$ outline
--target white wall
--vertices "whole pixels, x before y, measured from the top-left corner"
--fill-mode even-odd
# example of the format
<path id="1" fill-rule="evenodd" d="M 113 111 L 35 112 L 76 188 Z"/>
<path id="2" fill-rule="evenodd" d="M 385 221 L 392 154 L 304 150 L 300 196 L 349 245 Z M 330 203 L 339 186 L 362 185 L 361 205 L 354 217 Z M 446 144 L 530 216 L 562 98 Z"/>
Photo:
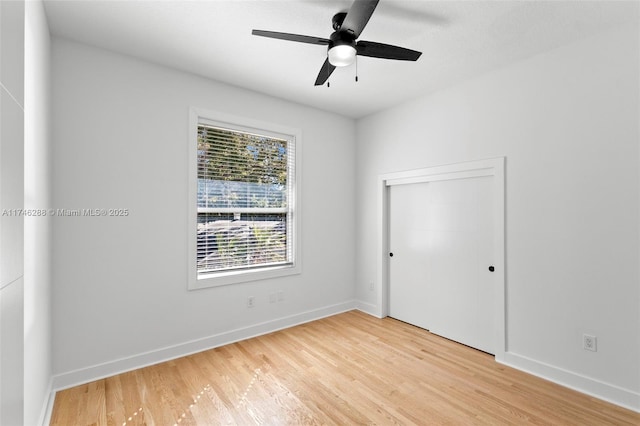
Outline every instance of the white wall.
<path id="1" fill-rule="evenodd" d="M 506 155 L 507 360 L 510 364 L 640 411 L 639 173 L 640 110 L 638 25 L 622 28 L 557 49 L 434 94 L 363 119 L 357 122 L 357 298 L 374 311 L 380 285 L 376 282 L 376 291 L 369 291 L 368 283 L 376 277 L 376 179 L 379 174 Z M 582 333 L 598 336 L 597 353 L 582 350 Z"/>
<path id="2" fill-rule="evenodd" d="M 355 271 L 355 124 L 352 120 L 73 42 L 53 38 L 53 204 L 60 209 L 104 208 L 128 208 L 130 217 L 58 217 L 54 219 L 53 262 L 53 344 L 55 387 L 65 386 L 190 351 L 340 311 L 353 308 Z M 187 221 L 188 113 L 191 106 L 302 129 L 302 274 L 278 279 L 187 292 Z M 269 304 L 268 294 L 282 289 L 285 301 Z M 246 308 L 246 296 L 255 296 L 256 307 Z"/>
<path id="3" fill-rule="evenodd" d="M 25 6 L 23 1 L 0 2 L 0 208 L 0 212 L 8 211 L 8 213 L 0 215 L 0 424 L 22 424 L 24 407 L 24 333 L 23 323 L 24 301 L 24 270 L 23 255 L 24 223 L 23 216 L 15 211 L 24 208 L 24 187 L 23 183 L 24 167 L 24 47 L 24 26 Z"/>
<path id="4" fill-rule="evenodd" d="M 52 362 L 51 337 L 51 217 L 25 216 L 24 222 L 24 425 L 42 424 L 51 388 Z M 37 210 L 47 210 L 51 205 L 50 94 L 50 37 L 42 1 L 28 1 L 25 5 L 25 101 L 24 118 L 25 122 L 24 141 L 24 209 Z"/>

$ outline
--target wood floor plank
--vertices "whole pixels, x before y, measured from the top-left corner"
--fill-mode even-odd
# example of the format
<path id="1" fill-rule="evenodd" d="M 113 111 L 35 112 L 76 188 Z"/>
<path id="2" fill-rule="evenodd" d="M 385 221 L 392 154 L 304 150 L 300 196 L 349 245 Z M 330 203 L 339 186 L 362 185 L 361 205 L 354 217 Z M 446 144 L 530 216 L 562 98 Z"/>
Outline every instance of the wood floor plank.
<path id="1" fill-rule="evenodd" d="M 640 414 L 574 391 L 495 362 L 492 356 L 456 343 L 391 318 L 378 319 L 357 311 L 353 311 L 294 327 L 57 392 L 50 425 L 106 425 L 121 426 L 144 425 L 348 425 L 353 424 L 416 425 L 640 425 Z"/>

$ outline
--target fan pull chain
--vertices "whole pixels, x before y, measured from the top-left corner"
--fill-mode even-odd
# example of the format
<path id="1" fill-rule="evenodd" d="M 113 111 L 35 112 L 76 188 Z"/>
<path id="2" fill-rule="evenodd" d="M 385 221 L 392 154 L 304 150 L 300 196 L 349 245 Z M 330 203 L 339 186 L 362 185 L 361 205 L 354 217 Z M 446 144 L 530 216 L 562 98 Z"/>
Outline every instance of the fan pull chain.
<path id="1" fill-rule="evenodd" d="M 356 55 L 355 60 L 355 72 L 356 70 L 355 78 L 355 82 L 358 82 L 358 59 Z"/>

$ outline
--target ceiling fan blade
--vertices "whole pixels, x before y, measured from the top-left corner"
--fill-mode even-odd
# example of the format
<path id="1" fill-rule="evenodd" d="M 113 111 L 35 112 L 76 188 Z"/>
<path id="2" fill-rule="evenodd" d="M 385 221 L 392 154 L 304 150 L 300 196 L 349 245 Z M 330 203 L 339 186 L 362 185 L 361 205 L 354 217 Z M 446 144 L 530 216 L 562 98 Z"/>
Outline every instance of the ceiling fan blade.
<path id="1" fill-rule="evenodd" d="M 368 41 L 358 41 L 356 47 L 357 55 L 378 58 L 411 61 L 416 61 L 421 56 L 421 52 L 396 46 Z"/>
<path id="2" fill-rule="evenodd" d="M 286 33 L 269 31 L 257 30 L 253 29 L 252 32 L 253 35 L 284 40 L 298 42 L 320 45 L 328 45 L 331 41 L 328 39 L 310 36 L 301 35 Z"/>
<path id="3" fill-rule="evenodd" d="M 353 34 L 354 38 L 358 38 L 361 33 L 368 22 L 376 7 L 379 1 L 380 0 L 355 0 L 347 14 L 341 26 L 340 31 L 344 31 Z"/>
<path id="4" fill-rule="evenodd" d="M 328 79 L 331 74 L 335 69 L 336 67 L 329 63 L 328 57 L 324 63 L 317 77 L 315 84 L 315 86 L 323 85 Z"/>

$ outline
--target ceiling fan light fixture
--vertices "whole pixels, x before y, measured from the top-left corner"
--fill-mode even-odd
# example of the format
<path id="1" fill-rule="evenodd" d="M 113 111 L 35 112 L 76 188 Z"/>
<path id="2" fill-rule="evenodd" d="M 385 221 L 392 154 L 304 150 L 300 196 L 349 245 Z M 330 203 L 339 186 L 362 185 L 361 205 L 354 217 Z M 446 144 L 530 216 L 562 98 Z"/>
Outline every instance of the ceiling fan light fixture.
<path id="1" fill-rule="evenodd" d="M 355 62 L 356 54 L 356 49 L 352 45 L 348 44 L 339 44 L 341 45 L 336 45 L 330 48 L 328 52 L 328 59 L 330 64 L 336 67 L 342 67 L 350 65 Z"/>

